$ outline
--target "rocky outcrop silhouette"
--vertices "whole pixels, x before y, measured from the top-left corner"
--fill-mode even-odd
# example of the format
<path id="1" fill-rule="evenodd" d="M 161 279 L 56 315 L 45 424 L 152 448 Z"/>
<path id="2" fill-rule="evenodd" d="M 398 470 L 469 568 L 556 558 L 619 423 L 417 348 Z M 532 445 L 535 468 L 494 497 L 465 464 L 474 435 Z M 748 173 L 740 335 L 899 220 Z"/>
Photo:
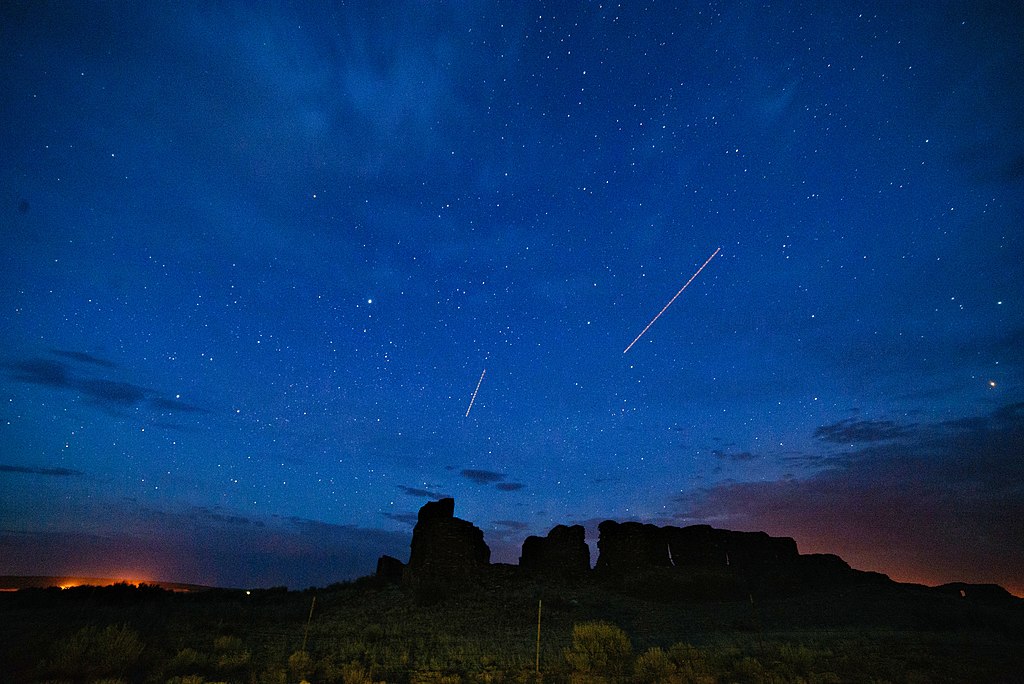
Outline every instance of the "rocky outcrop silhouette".
<path id="1" fill-rule="evenodd" d="M 666 536 L 663 529 L 654 525 L 635 522 L 618 523 L 607 519 L 599 524 L 599 537 L 598 544 L 599 554 L 595 569 L 600 572 L 619 574 L 654 567 L 667 567 L 671 565 Z"/>
<path id="2" fill-rule="evenodd" d="M 590 571 L 590 551 L 585 540 L 586 533 L 584 527 L 580 525 L 569 526 L 557 525 L 549 531 L 546 537 L 530 536 L 523 543 L 519 564 L 520 568 L 563 577 L 579 577 Z"/>
<path id="3" fill-rule="evenodd" d="M 378 560 L 377 579 L 410 585 L 426 600 L 435 600 L 470 579 L 486 578 L 490 582 L 527 572 L 545 578 L 600 582 L 615 590 L 659 601 L 700 600 L 736 600 L 756 596 L 787 595 L 807 590 L 842 591 L 851 587 L 905 587 L 882 574 L 852 569 L 842 558 L 831 554 L 800 554 L 793 538 L 773 537 L 765 533 L 733 531 L 702 525 L 679 527 L 607 520 L 599 524 L 598 557 L 594 570 L 590 571 L 590 550 L 586 542 L 586 530 L 580 525 L 556 525 L 545 537 L 529 536 L 523 544 L 518 566 L 490 565 L 490 550 L 479 527 L 454 516 L 454 499 L 448 498 L 426 503 L 419 512 L 412 539 L 408 564 L 386 555 Z M 952 583 L 928 591 L 964 598 L 968 601 L 994 605 L 1021 601 L 996 585 Z"/>
<path id="4" fill-rule="evenodd" d="M 399 584 L 402 580 L 405 568 L 405 564 L 401 561 L 389 555 L 383 555 L 378 560 L 375 577 L 380 581 Z"/>
<path id="5" fill-rule="evenodd" d="M 488 567 L 490 558 L 490 549 L 485 543 L 482 531 L 470 522 L 454 517 L 454 499 L 447 498 L 429 502 L 420 509 L 417 523 L 413 531 L 409 561 L 406 568 L 406 575 L 414 579 L 440 581 L 465 579 L 477 575 Z"/>
<path id="6" fill-rule="evenodd" d="M 957 596 L 967 601 L 995 605 L 1003 605 L 1012 604 L 1020 601 L 1002 587 L 996 584 L 985 584 L 954 582 L 932 588 L 933 592 L 950 595 Z"/>
<path id="7" fill-rule="evenodd" d="M 740 532 L 714 528 L 707 525 L 663 528 L 672 566 L 730 567 L 739 572 L 779 568 L 792 565 L 799 556 L 795 540 L 787 537 L 772 537 L 763 532 Z"/>
<path id="8" fill-rule="evenodd" d="M 707 525 L 680 527 L 669 526 L 661 527 L 633 522 L 619 523 L 608 520 L 599 525 L 599 556 L 596 568 L 600 572 L 618 574 L 650 568 L 669 567 L 704 568 L 726 568 L 741 573 L 783 569 L 793 566 L 799 556 L 795 541 L 787 537 L 772 537 L 763 532 L 739 532 L 714 528 Z"/>

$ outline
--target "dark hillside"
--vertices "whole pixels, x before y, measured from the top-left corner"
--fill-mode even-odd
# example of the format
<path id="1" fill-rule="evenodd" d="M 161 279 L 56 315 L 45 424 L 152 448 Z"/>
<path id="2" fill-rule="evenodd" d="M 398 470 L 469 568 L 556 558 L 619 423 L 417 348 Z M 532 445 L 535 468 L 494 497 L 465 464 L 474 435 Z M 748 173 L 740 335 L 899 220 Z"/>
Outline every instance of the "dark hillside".
<path id="1" fill-rule="evenodd" d="M 934 588 L 896 583 L 882 575 L 854 570 L 836 556 L 799 554 L 793 541 L 707 527 L 669 528 L 609 521 L 601 525 L 600 555 L 595 570 L 585 569 L 581 528 L 560 527 L 523 545 L 527 562 L 517 566 L 488 563 L 488 550 L 477 527 L 454 517 L 452 501 L 421 512 L 409 565 L 392 558 L 380 565 L 381 575 L 315 590 L 210 590 L 185 594 L 147 585 L 30 589 L 0 594 L 0 657 L 9 682 L 94 681 L 201 683 L 206 682 L 514 682 L 620 681 L 625 682 L 1019 682 L 1024 671 L 1024 602 L 993 585 L 952 584 Z"/>
<path id="2" fill-rule="evenodd" d="M 712 681 L 883 681 L 1015 681 L 1024 666 L 1024 615 L 1019 603 L 1000 605 L 973 602 L 925 588 L 893 584 L 852 587 L 840 592 L 812 590 L 783 597 L 736 600 L 660 600 L 638 597 L 593 577 L 570 583 L 527 576 L 514 567 L 498 565 L 473 582 L 458 588 L 416 588 L 383 583 L 371 578 L 314 591 L 212 591 L 185 595 L 148 587 L 82 587 L 66 590 L 25 590 L 0 596 L 2 659 L 7 665 L 8 682 L 87 681 L 106 676 L 128 682 L 274 681 L 357 682 L 359 672 L 387 682 L 471 681 L 522 682 L 535 667 L 538 601 L 541 605 L 541 669 L 547 682 L 567 681 L 575 668 L 566 655 L 574 647 L 574 629 L 601 621 L 622 630 L 630 642 L 632 667 L 644 667 L 652 648 L 666 656 L 666 673 L 696 667 Z M 636 670 L 626 681 L 645 681 Z"/>

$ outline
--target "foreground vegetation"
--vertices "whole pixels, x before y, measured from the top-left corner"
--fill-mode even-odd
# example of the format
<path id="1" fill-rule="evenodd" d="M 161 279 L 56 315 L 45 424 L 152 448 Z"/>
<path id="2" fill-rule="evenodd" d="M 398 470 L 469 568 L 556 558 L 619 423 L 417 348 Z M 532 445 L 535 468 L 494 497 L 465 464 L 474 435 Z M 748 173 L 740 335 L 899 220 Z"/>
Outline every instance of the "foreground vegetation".
<path id="1" fill-rule="evenodd" d="M 918 589 L 877 587 L 838 592 L 810 592 L 773 599 L 750 597 L 743 601 L 656 600 L 591 582 L 563 585 L 497 575 L 459 592 L 436 587 L 403 588 L 367 580 L 315 590 L 212 591 L 179 595 L 148 586 L 30 590 L 0 596 L 0 662 L 5 663 L 4 682 L 275 683 L 307 681 L 315 683 L 626 682 L 658 683 L 775 682 L 1024 682 L 1024 615 L 1019 605 L 978 605 Z M 541 608 L 538 664 L 538 602 Z"/>

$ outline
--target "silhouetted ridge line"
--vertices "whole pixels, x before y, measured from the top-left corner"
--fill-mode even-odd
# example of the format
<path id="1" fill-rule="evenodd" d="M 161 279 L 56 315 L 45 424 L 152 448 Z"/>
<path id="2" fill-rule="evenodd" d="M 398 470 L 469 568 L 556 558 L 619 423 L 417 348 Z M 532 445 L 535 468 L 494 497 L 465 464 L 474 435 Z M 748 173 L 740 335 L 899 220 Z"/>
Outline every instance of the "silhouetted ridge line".
<path id="1" fill-rule="evenodd" d="M 733 531 L 704 525 L 679 527 L 607 520 L 599 524 L 598 557 L 592 570 L 583 526 L 556 525 L 545 537 L 529 536 L 523 543 L 518 566 L 490 563 L 490 552 L 481 530 L 471 523 L 454 516 L 454 498 L 445 498 L 425 504 L 420 510 L 412 539 L 408 564 L 387 555 L 379 558 L 376 576 L 379 581 L 435 588 L 485 580 L 490 572 L 562 582 L 597 581 L 644 597 L 665 600 L 736 599 L 756 595 L 787 595 L 809 590 L 857 586 L 895 587 L 902 586 L 884 574 L 853 569 L 841 557 L 831 554 L 800 554 L 794 538 L 774 537 L 762 532 Z M 998 603 L 1019 600 L 997 585 L 950 583 L 931 590 L 981 602 Z"/>

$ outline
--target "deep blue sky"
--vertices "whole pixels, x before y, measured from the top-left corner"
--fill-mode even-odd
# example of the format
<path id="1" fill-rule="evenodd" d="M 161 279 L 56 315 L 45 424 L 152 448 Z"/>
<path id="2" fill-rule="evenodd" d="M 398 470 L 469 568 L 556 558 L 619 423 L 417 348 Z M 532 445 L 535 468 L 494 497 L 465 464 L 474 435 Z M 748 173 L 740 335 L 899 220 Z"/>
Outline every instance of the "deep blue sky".
<path id="1" fill-rule="evenodd" d="M 795 537 L 802 552 L 836 552 L 855 566 L 909 580 L 997 582 L 1024 594 L 1024 73 L 1024 13 L 1019 2 L 873 3 L 496 3 L 429 3 L 3 3 L 0 37 L 0 573 L 123 576 L 235 586 L 319 585 L 372 572 L 382 552 L 406 559 L 414 513 L 429 498 L 454 495 L 457 515 L 480 525 L 497 561 L 516 561 L 521 540 L 564 522 L 595 526 L 603 518 L 761 530 Z M 717 247 L 720 252 L 628 353 L 623 350 Z"/>

